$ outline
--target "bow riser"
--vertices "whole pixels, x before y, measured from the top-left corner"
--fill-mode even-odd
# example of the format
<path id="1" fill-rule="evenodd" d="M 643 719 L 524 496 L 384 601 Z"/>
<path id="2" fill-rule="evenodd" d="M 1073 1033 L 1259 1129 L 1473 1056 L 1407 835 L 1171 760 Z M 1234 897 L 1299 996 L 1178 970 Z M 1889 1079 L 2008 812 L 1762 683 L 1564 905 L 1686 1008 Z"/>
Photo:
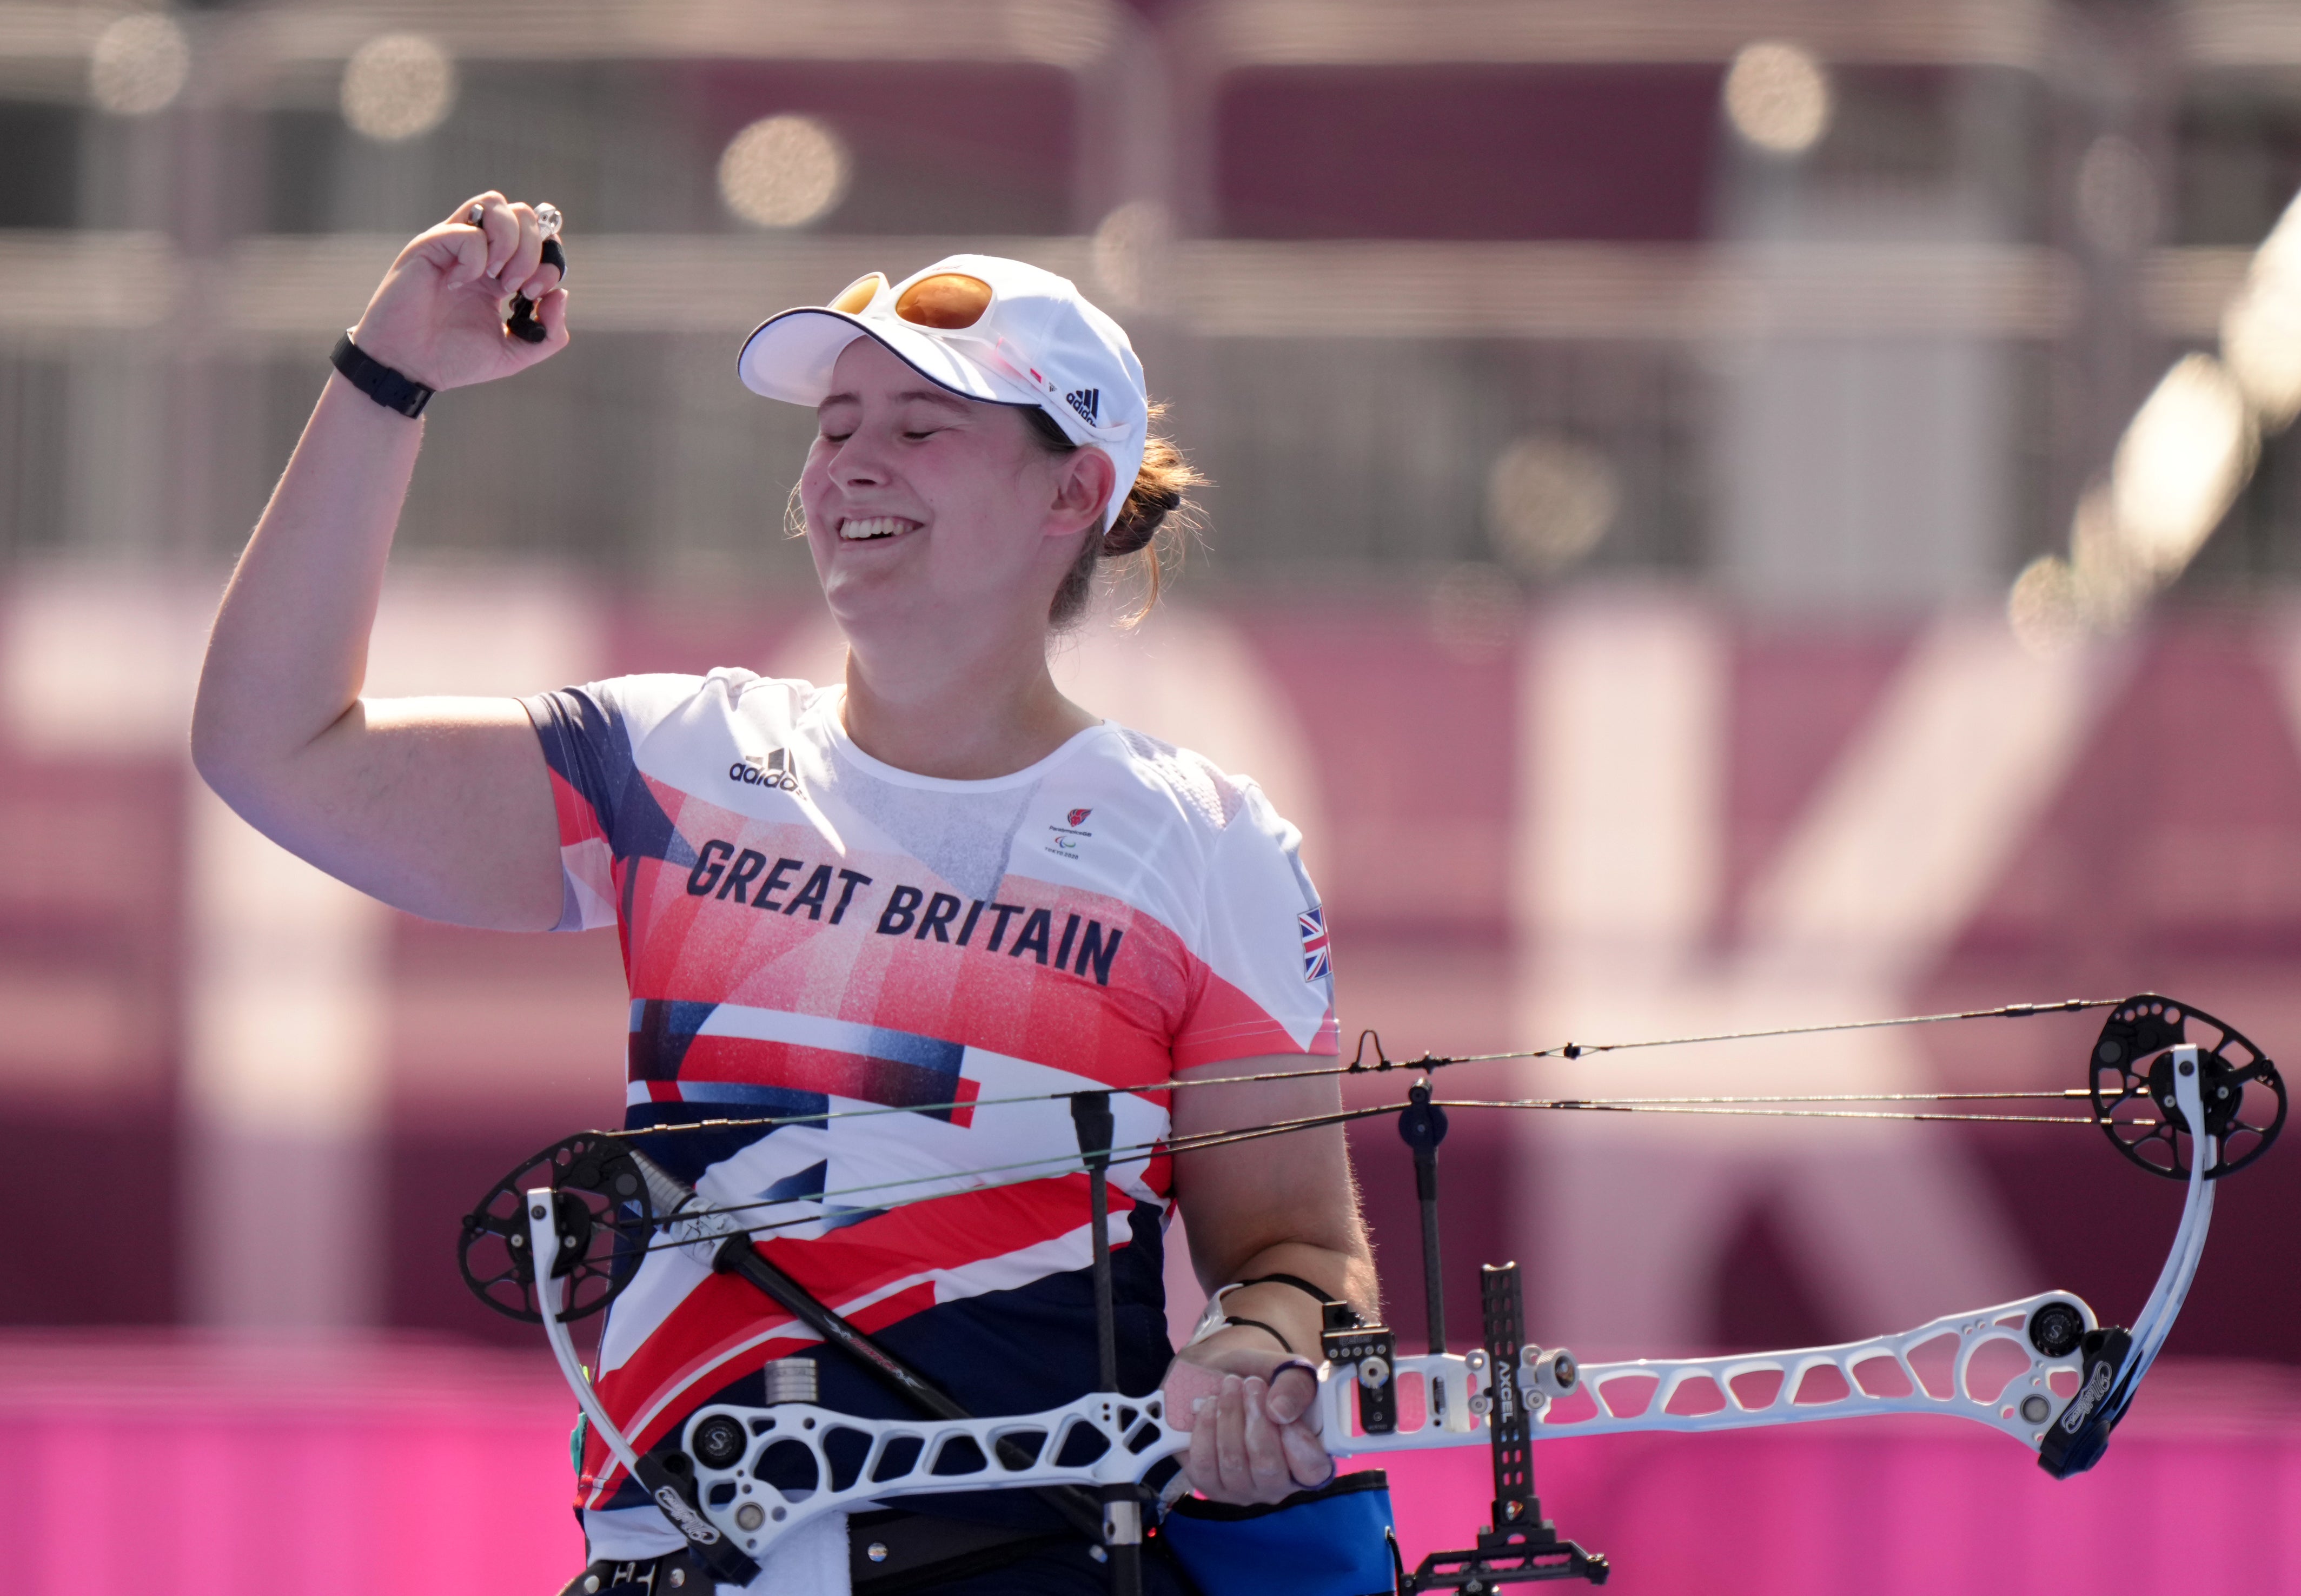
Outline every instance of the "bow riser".
<path id="1" fill-rule="evenodd" d="M 1095 1395 L 1035 1415 L 966 1421 L 868 1420 L 798 1402 L 759 1408 L 714 1405 L 694 1414 L 683 1433 L 706 1517 L 754 1558 L 801 1522 L 871 1501 L 988 1487 L 1098 1486 L 1140 1479 L 1161 1460 L 1188 1450 L 1190 1435 L 1167 1425 L 1156 1393 L 1138 1400 Z M 1907 1333 L 1839 1346 L 1715 1358 L 1583 1366 L 1578 1383 L 1597 1391 L 1624 1377 L 1655 1383 L 1644 1411 L 1616 1415 L 1604 1408 L 1580 1422 L 1552 1422 L 1560 1398 L 1544 1398 L 1530 1433 L 1536 1438 L 1652 1431 L 1720 1431 L 1892 1413 L 1958 1416 L 1987 1425 L 2035 1451 L 2047 1423 L 2067 1400 L 2050 1390 L 2056 1371 L 2076 1379 L 2083 1358 L 2076 1350 L 2050 1357 L 2028 1345 L 2032 1325 L 2046 1313 L 2055 1341 L 2096 1328 L 2092 1311 L 2068 1292 L 2051 1292 L 1931 1322 Z M 1353 1366 L 1327 1366 L 1316 1400 L 1329 1451 L 1339 1458 L 1486 1443 L 1492 1434 L 1477 1401 L 1493 1400 L 1493 1385 L 1461 1355 L 1400 1356 L 1391 1378 L 1418 1383 L 1424 1393 L 1422 1422 L 1382 1434 L 1355 1433 L 1359 1383 Z M 1974 1355 L 1991 1341 L 2018 1342 L 2031 1364 L 1988 1403 L 1969 1388 Z M 1928 1396 L 1910 1354 L 1945 1335 L 1956 1337 L 1954 1397 Z M 1667 1413 L 1670 1395 L 1705 1377 L 1728 1395 L 1728 1406 L 1709 1414 Z M 1878 1397 L 1861 1390 L 1854 1371 L 1881 1358 L 1903 1372 L 1914 1395 Z M 1801 1382 L 1814 1369 L 1836 1369 L 1852 1395 L 1829 1403 L 1795 1401 Z M 1781 1376 L 1774 1401 L 1746 1408 L 1732 1400 L 1733 1382 L 1752 1375 Z M 1519 1389 L 1538 1393 L 1537 1351 L 1521 1361 Z M 1002 1441 L 1030 1455 L 1027 1467 L 993 1461 Z M 2024 1417 L 2021 1404 L 2038 1396 L 2052 1406 L 2036 1419 Z"/>

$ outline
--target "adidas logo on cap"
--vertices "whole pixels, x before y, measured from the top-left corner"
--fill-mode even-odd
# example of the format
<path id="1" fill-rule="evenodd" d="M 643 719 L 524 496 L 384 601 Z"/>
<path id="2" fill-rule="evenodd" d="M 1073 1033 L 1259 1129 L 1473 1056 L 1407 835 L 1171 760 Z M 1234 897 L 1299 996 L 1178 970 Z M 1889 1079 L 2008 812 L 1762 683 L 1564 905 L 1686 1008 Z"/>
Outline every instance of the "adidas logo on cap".
<path id="1" fill-rule="evenodd" d="M 1099 389 L 1084 389 L 1069 392 L 1065 396 L 1067 403 L 1090 426 L 1099 426 Z"/>

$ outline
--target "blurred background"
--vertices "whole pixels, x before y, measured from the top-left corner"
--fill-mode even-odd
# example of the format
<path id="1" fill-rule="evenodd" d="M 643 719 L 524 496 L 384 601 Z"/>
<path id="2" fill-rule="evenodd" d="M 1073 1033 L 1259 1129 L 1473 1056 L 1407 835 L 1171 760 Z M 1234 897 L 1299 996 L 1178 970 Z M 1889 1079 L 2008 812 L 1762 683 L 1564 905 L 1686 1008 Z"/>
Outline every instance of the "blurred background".
<path id="1" fill-rule="evenodd" d="M 599 0 L 132 7 L 0 1 L 0 1130 L 23 1191 L 0 1287 L 0 1523 L 38 1591 L 551 1590 L 580 1560 L 560 1470 L 569 1410 L 537 1333 L 489 1316 L 454 1273 L 455 1220 L 524 1153 L 619 1111 L 625 998 L 612 936 L 493 936 L 417 922 L 335 888 L 239 824 L 192 777 L 184 731 L 207 615 L 325 375 L 325 355 L 406 238 L 489 187 L 566 213 L 573 347 L 529 376 L 436 401 L 378 638 L 372 691 L 523 691 L 640 669 L 835 673 L 840 653 L 782 516 L 812 422 L 736 384 L 736 344 L 766 313 L 971 247 L 1065 272 L 1128 325 L 1175 433 L 1211 477 L 1201 538 L 1148 625 L 1090 624 L 1060 666 L 1088 704 L 1259 777 L 1305 833 L 1335 930 L 1342 1023 L 1407 1057 L 2161 989 L 2225 1017 L 2278 1055 L 2301 1015 L 2301 5 L 2240 0 Z M 1476 1326 L 1476 1264 L 1522 1263 L 1534 1336 L 1592 1358 L 1816 1343 L 2056 1286 L 2129 1320 L 2161 1263 L 2180 1199 L 2083 1129 L 1460 1114 L 1443 1158 L 1455 1337 Z M 1614 1554 L 1622 1590 L 2002 1589 L 2046 1571 L 2096 1590 L 2296 1586 L 2301 1161 L 2283 1149 L 2231 1183 L 2170 1362 L 2096 1475 L 2050 1490 L 2015 1448 L 1922 1423 L 1545 1445 L 1539 1479 L 1565 1530 Z M 1451 1096 L 2079 1086 L 2097 1016 L 2075 1015 L 1452 1073 Z M 1401 1336 L 1423 1335 L 1411 1181 L 1387 1120 L 1355 1143 Z M 1401 1483 L 1410 1550 L 1468 1535 L 1489 1493 L 1471 1453 Z M 2182 1502 L 2157 1542 L 2130 1516 L 2154 1492 Z"/>

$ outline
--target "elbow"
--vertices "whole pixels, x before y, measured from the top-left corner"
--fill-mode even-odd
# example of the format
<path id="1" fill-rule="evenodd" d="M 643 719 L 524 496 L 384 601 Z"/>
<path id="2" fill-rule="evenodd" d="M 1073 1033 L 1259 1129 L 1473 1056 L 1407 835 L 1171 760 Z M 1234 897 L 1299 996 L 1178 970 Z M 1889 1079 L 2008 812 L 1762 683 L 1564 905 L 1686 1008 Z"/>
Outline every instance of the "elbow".
<path id="1" fill-rule="evenodd" d="M 193 768 L 208 788 L 236 810 L 239 806 L 238 798 L 244 779 L 241 765 L 234 756 L 230 740 L 218 735 L 212 725 L 196 717 L 191 730 L 189 751 Z"/>
<path id="2" fill-rule="evenodd" d="M 253 787 L 255 761 L 249 736 L 210 691 L 210 684 L 204 681 L 194 708 L 188 736 L 188 752 L 194 769 L 209 788 L 235 809 L 241 809 Z"/>
<path id="3" fill-rule="evenodd" d="M 222 733 L 204 693 L 196 704 L 189 728 L 188 754 L 195 771 L 210 788 L 220 791 L 229 768 L 229 739 Z"/>

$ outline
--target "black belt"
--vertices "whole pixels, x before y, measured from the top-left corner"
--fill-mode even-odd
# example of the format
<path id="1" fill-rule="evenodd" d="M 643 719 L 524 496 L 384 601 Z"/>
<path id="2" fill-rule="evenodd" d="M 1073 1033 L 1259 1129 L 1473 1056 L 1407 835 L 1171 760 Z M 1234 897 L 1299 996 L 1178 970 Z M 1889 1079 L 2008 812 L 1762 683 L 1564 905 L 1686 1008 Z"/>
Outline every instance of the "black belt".
<path id="1" fill-rule="evenodd" d="M 625 1596 L 712 1596 L 715 1588 L 708 1571 L 684 1549 L 650 1559 L 636 1561 L 599 1560 L 590 1564 L 566 1584 L 560 1596 L 607 1596 L 615 1592 Z"/>
<path id="2" fill-rule="evenodd" d="M 894 1596 L 997 1570 L 1043 1550 L 1083 1543 L 1076 1533 L 1027 1530 L 915 1514 L 897 1509 L 852 1515 L 848 1520 L 850 1577 L 857 1596 Z M 709 1572 L 683 1550 L 643 1561 L 601 1560 L 590 1565 L 565 1587 L 560 1596 L 711 1596 L 715 1590 Z"/>
<path id="3" fill-rule="evenodd" d="M 1080 1544 L 1084 1537 L 1072 1531 L 1026 1530 L 891 1509 L 851 1515 L 848 1520 L 850 1578 L 857 1596 L 893 1596 L 991 1572 L 1044 1550 Z"/>

